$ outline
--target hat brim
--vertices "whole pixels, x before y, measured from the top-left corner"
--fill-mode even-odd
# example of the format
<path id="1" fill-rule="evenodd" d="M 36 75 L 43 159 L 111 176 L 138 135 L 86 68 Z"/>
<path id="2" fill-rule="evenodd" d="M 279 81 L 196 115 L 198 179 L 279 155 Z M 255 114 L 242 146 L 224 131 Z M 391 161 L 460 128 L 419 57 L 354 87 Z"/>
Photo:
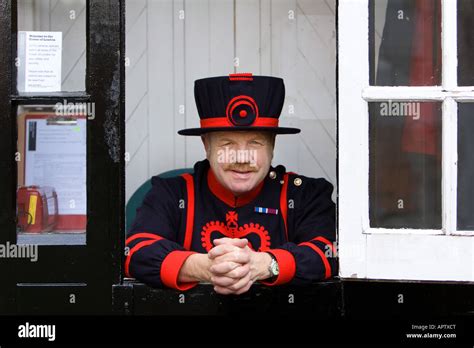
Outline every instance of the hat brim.
<path id="1" fill-rule="evenodd" d="M 196 136 L 211 132 L 220 131 L 268 131 L 277 134 L 296 134 L 301 132 L 301 130 L 297 128 L 285 127 L 251 127 L 245 126 L 243 127 L 235 126 L 233 127 L 219 127 L 197 128 L 192 128 L 179 130 L 178 134 L 182 135 L 191 136 Z"/>

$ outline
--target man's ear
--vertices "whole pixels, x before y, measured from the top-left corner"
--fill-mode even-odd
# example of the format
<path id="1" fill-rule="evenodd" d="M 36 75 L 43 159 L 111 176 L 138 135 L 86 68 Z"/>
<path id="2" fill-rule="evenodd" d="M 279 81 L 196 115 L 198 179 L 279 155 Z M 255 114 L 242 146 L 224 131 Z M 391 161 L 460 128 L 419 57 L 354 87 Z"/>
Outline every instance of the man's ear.
<path id="1" fill-rule="evenodd" d="M 271 144 L 272 142 L 271 157 L 271 162 L 273 159 L 274 155 L 274 151 L 276 139 L 276 133 L 273 133 L 272 135 Z"/>
<path id="2" fill-rule="evenodd" d="M 206 154 L 206 158 L 209 159 L 210 151 L 210 146 L 208 133 L 201 135 L 201 139 L 203 143 L 205 150 Z"/>

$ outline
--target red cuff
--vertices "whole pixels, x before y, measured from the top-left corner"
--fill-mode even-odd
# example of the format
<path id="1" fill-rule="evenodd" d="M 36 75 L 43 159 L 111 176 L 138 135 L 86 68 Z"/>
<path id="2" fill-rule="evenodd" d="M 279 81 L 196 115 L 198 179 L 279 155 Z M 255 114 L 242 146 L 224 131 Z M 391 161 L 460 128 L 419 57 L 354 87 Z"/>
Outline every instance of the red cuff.
<path id="1" fill-rule="evenodd" d="M 178 283 L 178 276 L 181 269 L 184 263 L 188 257 L 197 252 L 190 251 L 186 251 L 176 250 L 168 254 L 163 261 L 161 267 L 160 275 L 162 281 L 165 286 L 176 289 L 182 291 L 188 290 L 192 288 L 199 283 L 197 282 Z"/>
<path id="2" fill-rule="evenodd" d="M 292 253 L 286 250 L 282 249 L 273 249 L 265 251 L 272 254 L 276 258 L 279 268 L 279 274 L 276 279 L 272 282 L 266 281 L 261 281 L 261 283 L 265 285 L 272 286 L 284 284 L 290 282 L 293 278 L 295 274 L 296 270 L 296 263 L 294 257 Z"/>

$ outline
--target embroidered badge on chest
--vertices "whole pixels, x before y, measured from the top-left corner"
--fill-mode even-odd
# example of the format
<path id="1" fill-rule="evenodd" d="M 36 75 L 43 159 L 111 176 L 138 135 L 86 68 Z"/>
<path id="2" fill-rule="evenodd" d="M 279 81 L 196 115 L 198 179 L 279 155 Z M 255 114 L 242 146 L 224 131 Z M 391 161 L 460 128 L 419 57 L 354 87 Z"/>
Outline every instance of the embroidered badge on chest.
<path id="1" fill-rule="evenodd" d="M 251 236 L 257 236 L 260 241 L 260 245 L 257 251 L 269 250 L 271 244 L 269 234 L 265 227 L 257 223 L 249 223 L 242 226 L 238 226 L 238 214 L 234 211 L 229 211 L 226 215 L 226 223 L 216 220 L 208 222 L 202 229 L 201 236 L 202 245 L 208 252 L 213 246 L 211 237 L 218 238 L 228 237 L 229 238 L 247 238 Z M 255 249 L 250 240 L 249 241 L 249 245 L 254 251 Z"/>

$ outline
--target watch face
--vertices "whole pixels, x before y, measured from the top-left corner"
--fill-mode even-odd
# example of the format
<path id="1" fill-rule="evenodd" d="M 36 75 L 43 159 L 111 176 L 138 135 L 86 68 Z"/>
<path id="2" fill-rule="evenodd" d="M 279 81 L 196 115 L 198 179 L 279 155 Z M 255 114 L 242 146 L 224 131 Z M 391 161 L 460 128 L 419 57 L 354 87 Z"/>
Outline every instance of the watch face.
<path id="1" fill-rule="evenodd" d="M 273 262 L 271 264 L 271 270 L 274 275 L 278 275 L 279 273 L 279 268 L 278 264 L 274 259 Z"/>

